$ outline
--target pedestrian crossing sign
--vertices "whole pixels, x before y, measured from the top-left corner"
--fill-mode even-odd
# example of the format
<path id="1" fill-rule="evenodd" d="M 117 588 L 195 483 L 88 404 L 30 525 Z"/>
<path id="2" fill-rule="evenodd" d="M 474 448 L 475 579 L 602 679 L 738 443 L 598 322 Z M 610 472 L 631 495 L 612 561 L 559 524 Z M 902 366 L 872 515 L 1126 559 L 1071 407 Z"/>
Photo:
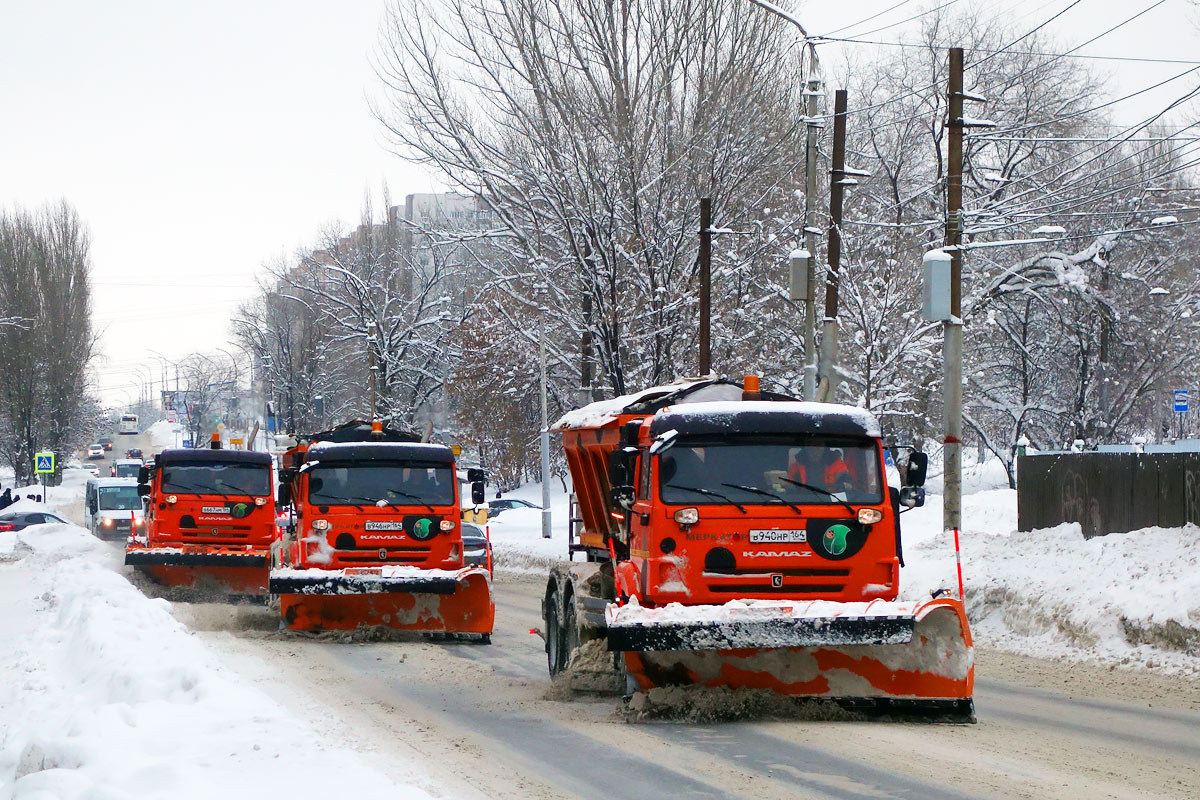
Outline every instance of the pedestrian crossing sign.
<path id="1" fill-rule="evenodd" d="M 55 454 L 52 452 L 39 452 L 35 454 L 35 473 L 40 474 L 53 473 L 55 470 Z"/>

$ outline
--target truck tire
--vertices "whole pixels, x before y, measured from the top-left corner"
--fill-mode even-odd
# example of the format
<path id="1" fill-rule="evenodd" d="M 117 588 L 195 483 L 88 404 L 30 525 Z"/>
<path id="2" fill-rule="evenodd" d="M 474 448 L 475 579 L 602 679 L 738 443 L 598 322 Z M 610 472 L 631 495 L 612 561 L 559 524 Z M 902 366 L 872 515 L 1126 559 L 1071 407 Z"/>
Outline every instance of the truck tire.
<path id="1" fill-rule="evenodd" d="M 562 657 L 563 633 L 560 621 L 560 608 L 557 591 L 549 591 L 545 599 L 545 612 L 546 636 L 545 643 L 549 673 L 552 678 L 561 672 L 565 663 Z"/>

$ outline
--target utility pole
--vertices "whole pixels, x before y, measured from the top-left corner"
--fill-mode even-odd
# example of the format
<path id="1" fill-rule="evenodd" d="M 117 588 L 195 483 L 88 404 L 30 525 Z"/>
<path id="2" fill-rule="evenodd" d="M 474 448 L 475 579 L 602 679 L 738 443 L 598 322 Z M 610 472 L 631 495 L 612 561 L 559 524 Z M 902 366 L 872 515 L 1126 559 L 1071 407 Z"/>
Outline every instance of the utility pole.
<path id="1" fill-rule="evenodd" d="M 962 346 L 963 342 L 961 296 L 962 260 L 960 245 L 962 241 L 963 83 L 963 48 L 951 48 L 949 52 L 947 185 L 947 214 L 945 234 L 945 246 L 950 255 L 950 318 L 943 322 L 945 375 L 944 422 L 944 529 L 954 531 L 956 544 L 961 526 L 961 454 L 963 389 L 962 384 Z"/>
<path id="2" fill-rule="evenodd" d="M 807 83 L 805 92 L 807 137 L 806 146 L 806 183 L 803 219 L 803 233 L 808 257 L 805 264 L 804 333 L 803 399 L 810 401 L 815 400 L 817 381 L 815 279 L 815 258 L 817 250 L 817 229 L 811 226 L 811 219 L 815 209 L 817 186 L 817 164 L 819 131 L 823 124 L 817 117 L 820 98 L 823 97 L 823 82 L 811 78 Z"/>
<path id="3" fill-rule="evenodd" d="M 545 339 L 545 294 L 539 289 L 539 352 L 541 372 L 541 389 L 540 394 L 542 423 L 540 438 L 541 473 L 542 483 L 542 509 L 541 514 L 542 538 L 550 540 L 552 533 L 552 526 L 550 502 L 550 459 L 548 415 L 547 366 Z"/>
<path id="4" fill-rule="evenodd" d="M 816 399 L 823 402 L 835 401 L 838 382 L 837 366 L 838 358 L 838 326 L 837 319 L 843 197 L 845 173 L 844 169 L 847 103 L 847 90 L 840 89 L 835 92 L 835 109 L 830 196 L 830 213 L 831 221 L 828 233 L 827 255 L 829 270 L 826 285 L 825 312 L 822 329 L 821 385 Z"/>
<path id="5" fill-rule="evenodd" d="M 711 198 L 701 198 L 700 202 L 699 261 L 699 373 L 701 377 L 708 375 L 711 370 L 710 328 L 711 296 Z"/>

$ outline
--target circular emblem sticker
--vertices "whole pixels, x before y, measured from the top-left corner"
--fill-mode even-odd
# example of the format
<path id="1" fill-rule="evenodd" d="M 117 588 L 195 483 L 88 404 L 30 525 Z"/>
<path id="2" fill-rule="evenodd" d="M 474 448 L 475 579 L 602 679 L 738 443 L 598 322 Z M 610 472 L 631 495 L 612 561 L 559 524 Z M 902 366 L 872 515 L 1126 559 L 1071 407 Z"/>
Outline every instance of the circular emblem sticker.
<path id="1" fill-rule="evenodd" d="M 252 507 L 249 503 L 240 503 L 232 504 L 229 508 L 229 512 L 232 517 L 236 519 L 242 519 L 249 515 Z"/>
<path id="2" fill-rule="evenodd" d="M 813 551 L 823 558 L 831 560 L 841 560 L 850 558 L 860 551 L 867 539 L 867 532 L 864 526 L 852 519 L 838 520 L 811 520 L 808 532 L 808 541 Z"/>
<path id="3" fill-rule="evenodd" d="M 412 534 L 413 538 L 424 541 L 432 536 L 432 521 L 427 518 L 423 517 L 414 521 L 412 528 Z"/>
<path id="4" fill-rule="evenodd" d="M 838 524 L 829 527 L 823 537 L 823 544 L 826 550 L 830 555 L 839 556 L 845 553 L 847 546 L 847 538 L 850 532 L 849 528 L 844 525 Z"/>

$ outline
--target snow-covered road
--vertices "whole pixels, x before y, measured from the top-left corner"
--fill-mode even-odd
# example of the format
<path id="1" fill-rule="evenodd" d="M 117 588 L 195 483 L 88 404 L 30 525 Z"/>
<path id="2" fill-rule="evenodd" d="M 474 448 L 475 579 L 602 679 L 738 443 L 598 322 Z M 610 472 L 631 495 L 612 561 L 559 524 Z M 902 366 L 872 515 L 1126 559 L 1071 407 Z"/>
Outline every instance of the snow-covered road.
<path id="1" fill-rule="evenodd" d="M 991 651 L 979 653 L 977 700 L 979 724 L 964 726 L 797 720 L 712 724 L 630 723 L 613 697 L 563 699 L 550 691 L 541 639 L 528 631 L 539 624 L 540 578 L 505 573 L 497 580 L 497 630 L 491 647 L 419 642 L 349 643 L 271 633 L 246 609 L 178 604 L 175 611 L 233 668 L 333 738 L 363 752 L 385 773 L 391 760 L 419 761 L 449 796 L 503 798 L 700 797 L 704 798 L 891 797 L 915 799 L 977 797 L 1194 797 L 1200 795 L 1200 688 L 1184 678 L 1050 662 Z"/>

